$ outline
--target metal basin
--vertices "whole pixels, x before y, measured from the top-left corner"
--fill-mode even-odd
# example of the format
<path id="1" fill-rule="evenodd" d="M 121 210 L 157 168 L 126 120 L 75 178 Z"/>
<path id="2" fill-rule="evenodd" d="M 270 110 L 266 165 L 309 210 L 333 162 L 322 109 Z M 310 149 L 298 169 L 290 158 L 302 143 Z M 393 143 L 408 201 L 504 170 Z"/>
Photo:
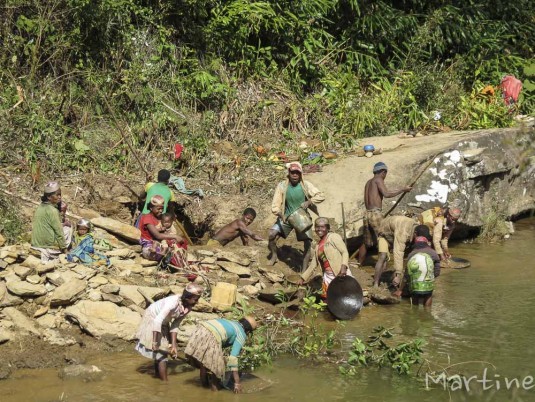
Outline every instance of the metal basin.
<path id="1" fill-rule="evenodd" d="M 348 276 L 336 277 L 330 284 L 327 290 L 327 303 L 329 311 L 337 318 L 341 320 L 348 320 L 354 317 L 359 312 L 363 305 L 363 292 L 361 286 L 355 278 Z"/>

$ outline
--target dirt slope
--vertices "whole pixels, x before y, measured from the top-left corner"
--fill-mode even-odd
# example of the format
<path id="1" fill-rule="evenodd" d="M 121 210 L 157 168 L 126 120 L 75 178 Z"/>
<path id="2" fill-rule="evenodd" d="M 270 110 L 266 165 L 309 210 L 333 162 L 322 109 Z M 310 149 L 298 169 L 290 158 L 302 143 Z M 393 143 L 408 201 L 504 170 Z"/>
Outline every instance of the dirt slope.
<path id="1" fill-rule="evenodd" d="M 504 132 L 503 128 L 495 130 L 485 130 L 441 133 L 433 135 L 420 137 L 399 138 L 398 136 L 378 137 L 363 139 L 362 144 L 373 144 L 377 148 L 383 148 L 383 154 L 369 158 L 353 156 L 342 158 L 335 163 L 324 167 L 323 172 L 306 175 L 305 179 L 310 181 L 326 193 L 326 199 L 319 207 L 320 214 L 335 219 L 340 225 L 342 222 L 341 203 L 344 203 L 346 219 L 358 209 L 363 208 L 363 192 L 366 181 L 373 176 L 372 169 L 374 164 L 381 161 L 387 164 L 389 171 L 386 181 L 387 188 L 397 188 L 409 184 L 418 173 L 420 165 L 438 153 L 454 147 L 457 142 L 464 140 L 471 140 L 493 132 Z M 384 201 L 384 207 L 388 208 L 394 203 L 397 197 Z M 512 133 L 516 129 L 510 129 Z"/>

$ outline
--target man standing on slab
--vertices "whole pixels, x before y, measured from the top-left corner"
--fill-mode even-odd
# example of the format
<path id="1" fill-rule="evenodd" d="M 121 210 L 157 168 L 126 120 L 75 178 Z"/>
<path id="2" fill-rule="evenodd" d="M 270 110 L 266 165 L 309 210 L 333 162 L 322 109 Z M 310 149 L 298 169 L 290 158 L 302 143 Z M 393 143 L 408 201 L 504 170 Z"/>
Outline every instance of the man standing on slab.
<path id="1" fill-rule="evenodd" d="M 367 249 L 376 244 L 380 226 L 383 219 L 382 206 L 383 197 L 391 198 L 403 193 L 411 191 L 413 187 L 407 186 L 397 190 L 388 190 L 384 182 L 388 171 L 386 164 L 382 162 L 377 162 L 373 168 L 374 177 L 366 182 L 364 193 L 364 199 L 366 210 L 366 214 L 364 218 L 364 240 L 359 249 L 358 256 L 358 260 L 359 264 L 363 265 L 367 253 Z"/>
<path id="2" fill-rule="evenodd" d="M 272 203 L 272 213 L 277 216 L 277 220 L 270 230 L 269 235 L 270 264 L 274 265 L 278 260 L 276 243 L 279 237 L 287 238 L 291 231 L 295 229 L 286 219 L 300 208 L 306 211 L 310 208 L 317 214 L 316 204 L 323 202 L 325 198 L 323 193 L 319 190 L 311 183 L 302 179 L 302 165 L 297 162 L 293 162 L 288 165 L 288 175 L 286 179 L 278 184 L 276 188 Z M 296 237 L 298 241 L 304 242 L 304 256 L 302 266 L 302 273 L 307 268 L 311 257 L 312 229 L 310 228 L 303 232 L 296 232 Z"/>

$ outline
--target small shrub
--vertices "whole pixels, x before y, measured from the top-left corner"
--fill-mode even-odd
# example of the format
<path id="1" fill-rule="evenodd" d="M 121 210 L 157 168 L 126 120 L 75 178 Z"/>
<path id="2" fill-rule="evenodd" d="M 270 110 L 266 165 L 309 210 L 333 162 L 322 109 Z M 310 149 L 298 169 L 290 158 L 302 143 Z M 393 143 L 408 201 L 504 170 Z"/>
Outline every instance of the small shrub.
<path id="1" fill-rule="evenodd" d="M 14 201 L 1 193 L 0 194 L 0 232 L 6 239 L 8 243 L 15 243 L 21 236 L 24 231 L 24 223 L 20 216 L 20 213 L 15 206 Z"/>

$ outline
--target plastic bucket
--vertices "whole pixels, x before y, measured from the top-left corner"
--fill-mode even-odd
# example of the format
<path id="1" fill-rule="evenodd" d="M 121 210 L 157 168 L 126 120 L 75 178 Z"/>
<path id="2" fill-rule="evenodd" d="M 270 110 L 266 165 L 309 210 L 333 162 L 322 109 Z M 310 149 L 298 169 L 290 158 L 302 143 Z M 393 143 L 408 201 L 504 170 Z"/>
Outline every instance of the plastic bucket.
<path id="1" fill-rule="evenodd" d="M 222 282 L 218 282 L 212 291 L 211 299 L 211 303 L 212 307 L 220 311 L 226 311 L 231 309 L 236 300 L 237 286 L 233 284 Z"/>
<path id="2" fill-rule="evenodd" d="M 305 232 L 311 228 L 313 224 L 311 218 L 307 212 L 303 208 L 299 208 L 287 217 L 287 222 L 299 233 Z"/>

